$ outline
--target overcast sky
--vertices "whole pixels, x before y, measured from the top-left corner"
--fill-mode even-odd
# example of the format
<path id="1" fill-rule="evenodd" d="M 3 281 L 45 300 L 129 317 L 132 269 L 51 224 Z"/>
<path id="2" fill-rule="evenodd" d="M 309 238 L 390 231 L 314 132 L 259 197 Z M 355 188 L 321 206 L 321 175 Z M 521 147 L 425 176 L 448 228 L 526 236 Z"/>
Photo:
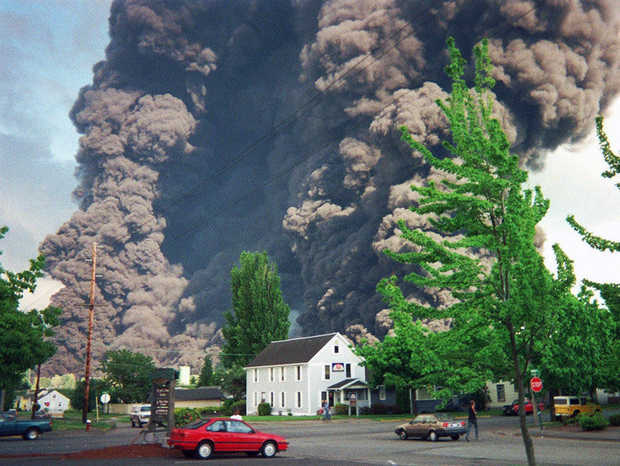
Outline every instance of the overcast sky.
<path id="1" fill-rule="evenodd" d="M 77 208 L 70 195 L 77 182 L 73 176 L 78 137 L 68 115 L 79 89 L 91 81 L 93 64 L 104 58 L 104 49 L 108 42 L 107 21 L 111 0 L 0 0 L 0 225 L 10 226 L 9 234 L 0 243 L 0 261 L 4 268 L 16 271 L 27 267 L 28 259 L 36 256 L 39 243 L 48 234 L 54 232 Z M 551 210 L 542 223 L 547 235 L 545 255 L 549 268 L 554 267 L 551 245 L 557 241 L 574 261 L 578 278 L 620 282 L 620 257 L 591 250 L 565 222 L 565 217 L 571 213 L 592 231 L 613 240 L 620 241 L 620 193 L 611 182 L 599 176 L 605 166 L 593 132 L 588 139 L 577 145 L 567 145 L 548 155 L 545 170 L 531 175 L 531 182 L 542 186 L 543 192 L 551 201 Z M 620 98 L 606 117 L 606 129 L 615 151 L 620 153 Z M 49 294 L 50 284 L 43 282 L 40 292 Z M 31 305 L 42 306 L 44 299 L 37 296 Z"/>

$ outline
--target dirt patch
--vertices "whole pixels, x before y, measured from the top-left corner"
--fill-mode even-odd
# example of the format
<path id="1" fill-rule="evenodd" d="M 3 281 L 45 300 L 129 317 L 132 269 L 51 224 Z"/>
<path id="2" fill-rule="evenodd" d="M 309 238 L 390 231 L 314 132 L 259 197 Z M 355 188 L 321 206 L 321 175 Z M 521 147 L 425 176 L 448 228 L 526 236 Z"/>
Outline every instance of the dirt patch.
<path id="1" fill-rule="evenodd" d="M 122 458 L 161 457 L 182 458 L 183 456 L 179 450 L 165 448 L 158 444 L 143 444 L 139 445 L 126 445 L 109 447 L 100 449 L 80 451 L 81 452 L 57 455 L 63 459 L 113 459 Z"/>

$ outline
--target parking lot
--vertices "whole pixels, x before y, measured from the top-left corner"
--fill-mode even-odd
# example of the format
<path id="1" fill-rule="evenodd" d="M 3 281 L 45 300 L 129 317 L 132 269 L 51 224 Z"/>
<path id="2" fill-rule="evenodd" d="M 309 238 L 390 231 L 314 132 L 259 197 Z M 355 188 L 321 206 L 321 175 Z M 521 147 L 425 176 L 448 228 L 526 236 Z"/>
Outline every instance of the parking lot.
<path id="1" fill-rule="evenodd" d="M 354 464 L 440 465 L 486 464 L 526 464 L 525 454 L 518 428 L 518 419 L 513 417 L 480 418 L 480 441 L 467 442 L 463 439 L 456 441 L 442 438 L 436 442 L 420 440 L 399 440 L 393 429 L 399 422 L 381 422 L 366 420 L 340 420 L 327 423 L 319 421 L 298 421 L 253 423 L 257 429 L 284 435 L 290 442 L 290 449 L 267 462 L 284 466 L 290 464 L 316 464 L 349 465 Z M 26 464 L 30 465 L 57 464 L 197 464 L 198 460 L 187 460 L 173 454 L 168 457 L 69 461 L 57 456 L 27 456 L 76 451 L 128 444 L 136 440 L 138 430 L 126 426 L 105 433 L 91 432 L 52 432 L 33 442 L 27 442 L 17 438 L 0 438 L 0 464 Z M 607 465 L 620 464 L 620 431 L 608 430 L 605 439 L 575 437 L 571 438 L 540 437 L 531 419 L 532 427 L 538 464 L 576 464 Z M 211 458 L 208 464 L 241 465 L 265 464 L 267 460 L 250 458 L 242 454 Z"/>

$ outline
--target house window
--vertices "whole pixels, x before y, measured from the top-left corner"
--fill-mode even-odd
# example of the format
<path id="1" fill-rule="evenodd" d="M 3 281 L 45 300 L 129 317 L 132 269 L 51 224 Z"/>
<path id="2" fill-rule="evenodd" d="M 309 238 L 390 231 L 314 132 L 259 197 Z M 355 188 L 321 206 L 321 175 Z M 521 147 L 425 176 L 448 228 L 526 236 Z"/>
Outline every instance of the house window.
<path id="1" fill-rule="evenodd" d="M 302 406 L 302 394 L 299 390 L 296 394 L 297 408 L 301 408 Z"/>
<path id="2" fill-rule="evenodd" d="M 274 382 L 274 369 L 272 366 L 270 369 L 270 382 Z"/>
<path id="3" fill-rule="evenodd" d="M 273 407 L 274 407 L 275 403 L 275 394 L 274 392 L 270 392 L 270 406 Z"/>
<path id="4" fill-rule="evenodd" d="M 256 367 L 253 371 L 253 380 L 256 384 L 258 381 L 258 370 Z"/>
<path id="5" fill-rule="evenodd" d="M 386 392 L 385 387 L 386 386 L 383 385 L 379 386 L 379 399 L 383 401 L 386 400 Z"/>
<path id="6" fill-rule="evenodd" d="M 334 347 L 334 354 L 338 354 L 339 352 L 339 347 L 340 346 L 336 345 Z"/>
<path id="7" fill-rule="evenodd" d="M 285 392 L 281 392 L 280 397 L 280 407 L 283 408 L 285 407 Z"/>
<path id="8" fill-rule="evenodd" d="M 330 365 L 324 365 L 324 378 L 325 380 L 329 380 L 330 378 Z"/>
<path id="9" fill-rule="evenodd" d="M 345 365 L 346 377 L 347 378 L 351 378 L 351 365 L 352 364 L 348 363 Z"/>
<path id="10" fill-rule="evenodd" d="M 497 401 L 500 402 L 505 402 L 505 388 L 504 384 L 498 384 L 496 385 L 497 395 Z"/>
<path id="11" fill-rule="evenodd" d="M 296 366 L 296 379 L 297 381 L 301 381 L 302 379 L 302 369 L 300 365 Z"/>
<path id="12" fill-rule="evenodd" d="M 253 395 L 253 403 L 254 407 L 257 407 L 258 403 L 258 392 L 254 392 Z"/>
<path id="13" fill-rule="evenodd" d="M 285 380 L 285 367 L 280 367 L 280 379 L 283 383 Z"/>
<path id="14" fill-rule="evenodd" d="M 326 391 L 322 391 L 321 394 L 321 406 L 323 405 L 324 401 L 328 400 L 327 399 L 327 393 Z"/>

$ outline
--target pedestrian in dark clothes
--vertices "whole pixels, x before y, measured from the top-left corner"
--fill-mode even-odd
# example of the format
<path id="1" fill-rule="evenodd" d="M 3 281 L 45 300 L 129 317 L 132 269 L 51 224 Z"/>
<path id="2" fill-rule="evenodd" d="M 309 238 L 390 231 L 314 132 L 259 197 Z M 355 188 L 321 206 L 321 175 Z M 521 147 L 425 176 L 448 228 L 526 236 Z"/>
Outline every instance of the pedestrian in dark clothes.
<path id="1" fill-rule="evenodd" d="M 477 441 L 479 439 L 478 434 L 477 418 L 476 414 L 477 414 L 475 407 L 475 401 L 471 399 L 470 405 L 468 411 L 468 421 L 466 435 L 466 441 L 469 441 L 469 435 L 472 425 L 475 430 L 475 437 Z"/>

